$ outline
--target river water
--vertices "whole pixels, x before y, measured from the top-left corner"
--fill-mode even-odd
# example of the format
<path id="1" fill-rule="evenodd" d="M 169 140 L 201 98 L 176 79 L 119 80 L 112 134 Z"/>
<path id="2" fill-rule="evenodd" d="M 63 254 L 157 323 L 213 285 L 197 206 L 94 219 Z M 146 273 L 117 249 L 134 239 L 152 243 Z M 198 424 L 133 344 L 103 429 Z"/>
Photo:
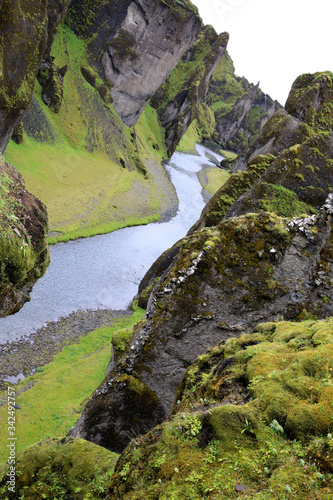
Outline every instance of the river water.
<path id="1" fill-rule="evenodd" d="M 197 144 L 198 156 L 175 152 L 166 168 L 175 187 L 179 201 L 178 214 L 168 222 L 158 223 L 121 229 L 108 234 L 57 244 L 51 247 L 51 263 L 44 277 L 37 282 L 31 294 L 31 300 L 16 314 L 0 320 L 0 343 L 17 339 L 30 333 L 50 321 L 54 321 L 75 311 L 94 309 L 126 309 L 137 292 L 140 281 L 153 262 L 168 248 L 185 235 L 199 217 L 204 205 L 201 186 L 197 174 L 202 168 L 214 165 L 206 156 L 207 151 L 220 161 L 222 157 Z"/>

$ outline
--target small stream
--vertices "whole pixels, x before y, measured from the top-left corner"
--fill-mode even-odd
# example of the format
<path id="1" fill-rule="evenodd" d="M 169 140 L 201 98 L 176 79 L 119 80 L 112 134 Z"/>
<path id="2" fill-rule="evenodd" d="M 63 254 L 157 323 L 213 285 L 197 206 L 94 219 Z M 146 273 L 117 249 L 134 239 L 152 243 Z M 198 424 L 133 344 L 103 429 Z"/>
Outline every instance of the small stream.
<path id="1" fill-rule="evenodd" d="M 205 156 L 207 151 L 219 160 L 223 158 L 202 146 L 196 145 L 198 156 L 175 152 L 166 168 L 175 187 L 179 201 L 179 208 L 176 216 L 167 222 L 126 228 L 110 233 L 63 243 L 59 243 L 51 247 L 51 263 L 44 277 L 37 282 L 31 294 L 31 300 L 16 314 L 0 320 L 0 344 L 17 339 L 32 332 L 50 321 L 54 321 L 75 311 L 95 309 L 126 309 L 137 292 L 140 281 L 153 262 L 168 248 L 185 235 L 199 217 L 204 205 L 201 186 L 197 174 L 202 168 L 215 165 Z"/>

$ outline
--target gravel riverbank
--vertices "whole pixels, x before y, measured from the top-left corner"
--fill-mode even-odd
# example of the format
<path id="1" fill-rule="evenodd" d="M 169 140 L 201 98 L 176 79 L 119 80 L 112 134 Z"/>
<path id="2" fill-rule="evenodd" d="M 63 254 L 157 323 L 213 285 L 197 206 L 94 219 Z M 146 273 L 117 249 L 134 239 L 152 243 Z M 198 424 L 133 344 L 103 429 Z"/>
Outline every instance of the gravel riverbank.
<path id="1" fill-rule="evenodd" d="M 72 344 L 79 341 L 80 338 L 95 330 L 100 327 L 111 326 L 119 319 L 130 316 L 133 311 L 127 310 L 118 311 L 106 309 L 99 310 L 77 311 L 54 322 L 50 322 L 30 335 L 22 338 L 20 340 L 0 345 L 0 391 L 5 388 L 4 382 L 9 382 L 14 384 L 31 374 L 39 367 L 43 366 L 51 361 L 55 355 L 61 351 L 65 345 Z"/>

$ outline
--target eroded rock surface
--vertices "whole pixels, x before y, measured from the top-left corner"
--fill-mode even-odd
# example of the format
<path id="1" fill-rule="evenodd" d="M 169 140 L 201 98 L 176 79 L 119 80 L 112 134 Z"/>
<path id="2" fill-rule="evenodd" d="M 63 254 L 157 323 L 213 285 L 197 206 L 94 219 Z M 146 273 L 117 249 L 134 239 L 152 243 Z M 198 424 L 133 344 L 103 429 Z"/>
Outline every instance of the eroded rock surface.
<path id="1" fill-rule="evenodd" d="M 79 0 L 73 0 L 66 21 L 75 34 L 89 40 L 88 51 L 94 64 L 98 67 L 104 80 L 108 82 L 116 112 L 128 126 L 133 126 L 137 121 L 147 101 L 164 81 L 186 51 L 193 43 L 201 25 L 196 7 L 188 1 L 180 3 L 170 1 L 140 0 L 136 2 L 128 0 L 120 3 L 116 0 L 105 2 L 97 1 L 94 5 L 86 6 Z"/>
<path id="2" fill-rule="evenodd" d="M 47 214 L 45 206 L 35 197 L 25 189 L 22 177 L 13 166 L 7 163 L 1 154 L 0 159 L 0 318 L 17 312 L 29 298 L 30 293 L 35 282 L 45 273 L 50 261 L 49 252 L 46 240 L 47 232 Z"/>
<path id="3" fill-rule="evenodd" d="M 217 35 L 214 29 L 210 26 L 204 26 L 198 36 L 196 41 L 193 45 L 185 54 L 175 70 L 176 75 L 172 74 L 165 83 L 156 93 L 152 98 L 152 104 L 159 112 L 160 119 L 162 124 L 166 129 L 166 145 L 169 157 L 175 150 L 177 145 L 191 123 L 197 117 L 198 111 L 198 106 L 205 98 L 210 80 L 215 69 L 218 63 L 225 52 L 229 37 L 227 33 Z M 178 84 L 174 84 L 176 78 Z"/>

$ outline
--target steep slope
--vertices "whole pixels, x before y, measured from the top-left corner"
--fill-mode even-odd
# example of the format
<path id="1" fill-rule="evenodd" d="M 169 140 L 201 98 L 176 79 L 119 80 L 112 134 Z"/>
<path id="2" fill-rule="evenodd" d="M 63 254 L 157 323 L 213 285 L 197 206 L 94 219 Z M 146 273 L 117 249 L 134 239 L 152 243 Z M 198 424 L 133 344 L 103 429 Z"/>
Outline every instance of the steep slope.
<path id="1" fill-rule="evenodd" d="M 331 218 L 333 211 L 331 190 L 333 185 L 333 131 L 319 134 L 303 123 L 303 129 L 307 130 L 303 142 L 283 151 L 277 159 L 274 155 L 259 156 L 251 160 L 247 171 L 234 174 L 206 207 L 201 219 L 189 235 L 163 256 L 150 275 L 148 282 L 161 275 L 148 301 L 146 321 L 138 325 L 123 358 L 95 392 L 71 433 L 118 451 L 128 443 L 130 430 L 135 428 L 137 433 L 143 433 L 166 417 L 173 403 L 179 383 L 188 366 L 208 348 L 243 331 L 251 332 L 258 322 L 275 320 L 282 316 L 290 320 L 307 318 L 310 314 L 322 318 L 332 315 L 332 254 Z M 325 74 L 323 81 L 330 92 L 332 77 Z M 250 190 L 258 187 L 257 197 Z M 319 106 L 315 113 L 322 113 Z"/>
<path id="2" fill-rule="evenodd" d="M 208 84 L 216 66 L 226 50 L 228 39 L 228 33 L 222 33 L 219 37 L 211 26 L 204 26 L 201 30 L 193 46 L 185 53 L 175 69 L 170 76 L 151 99 L 152 106 L 157 109 L 162 124 L 166 130 L 166 148 L 170 157 L 175 150 L 177 145 L 193 120 L 198 118 L 200 111 L 200 106 L 204 99 L 207 91 Z M 214 133 L 214 125 L 211 132 Z"/>
<path id="3" fill-rule="evenodd" d="M 187 49 L 191 46 L 201 25 L 197 9 L 190 1 L 186 0 L 181 2 L 148 0 L 120 2 L 116 0 L 106 2 L 100 1 L 95 3 L 73 0 L 66 19 L 67 25 L 80 37 L 88 41 L 87 49 L 90 61 L 98 69 L 102 79 L 108 82 L 116 112 L 128 126 L 133 126 L 137 121 L 147 101 L 164 81 Z"/>
<path id="4" fill-rule="evenodd" d="M 276 101 L 269 96 L 263 93 L 259 87 L 259 83 L 256 85 L 251 84 L 244 78 L 236 77 L 233 63 L 227 51 L 217 66 L 208 89 L 207 94 L 206 104 L 210 105 L 214 111 L 216 123 L 216 130 L 217 134 L 215 139 L 223 149 L 229 150 L 239 153 L 248 146 L 250 142 L 256 139 L 265 123 L 282 106 Z"/>
<path id="5" fill-rule="evenodd" d="M 1 64 L 2 70 L 0 74 L 0 152 L 4 152 L 14 130 L 19 124 L 27 108 L 30 101 L 39 66 L 45 51 L 51 46 L 57 27 L 65 13 L 70 0 L 43 1 L 39 0 L 26 2 L 3 0 L 0 5 L 0 42 Z"/>
<path id="6" fill-rule="evenodd" d="M 66 26 L 60 26 L 50 49 L 48 45 L 39 69 L 32 99 L 22 123 L 16 130 L 6 152 L 7 159 L 17 166 L 25 178 L 29 189 L 47 205 L 49 213 L 51 242 L 59 241 L 106 232 L 125 226 L 150 222 L 173 212 L 177 202 L 174 190 L 160 162 L 168 156 L 166 130 L 156 111 L 146 102 L 170 73 L 184 52 L 190 48 L 202 24 L 195 7 L 189 2 L 116 2 L 111 2 L 72 1 L 65 19 Z M 210 39 L 205 42 L 206 60 L 201 60 L 200 72 L 195 75 L 191 97 L 187 104 L 189 117 L 182 127 L 183 132 L 195 116 L 189 109 L 189 104 L 196 110 L 207 87 L 212 70 L 221 56 L 221 43 L 226 43 L 224 37 L 218 37 L 213 28 L 208 28 Z M 173 140 L 173 149 L 181 137 L 177 135 Z M 184 78 L 188 79 L 190 75 L 184 71 Z M 110 61 L 117 66 L 114 72 Z"/>

